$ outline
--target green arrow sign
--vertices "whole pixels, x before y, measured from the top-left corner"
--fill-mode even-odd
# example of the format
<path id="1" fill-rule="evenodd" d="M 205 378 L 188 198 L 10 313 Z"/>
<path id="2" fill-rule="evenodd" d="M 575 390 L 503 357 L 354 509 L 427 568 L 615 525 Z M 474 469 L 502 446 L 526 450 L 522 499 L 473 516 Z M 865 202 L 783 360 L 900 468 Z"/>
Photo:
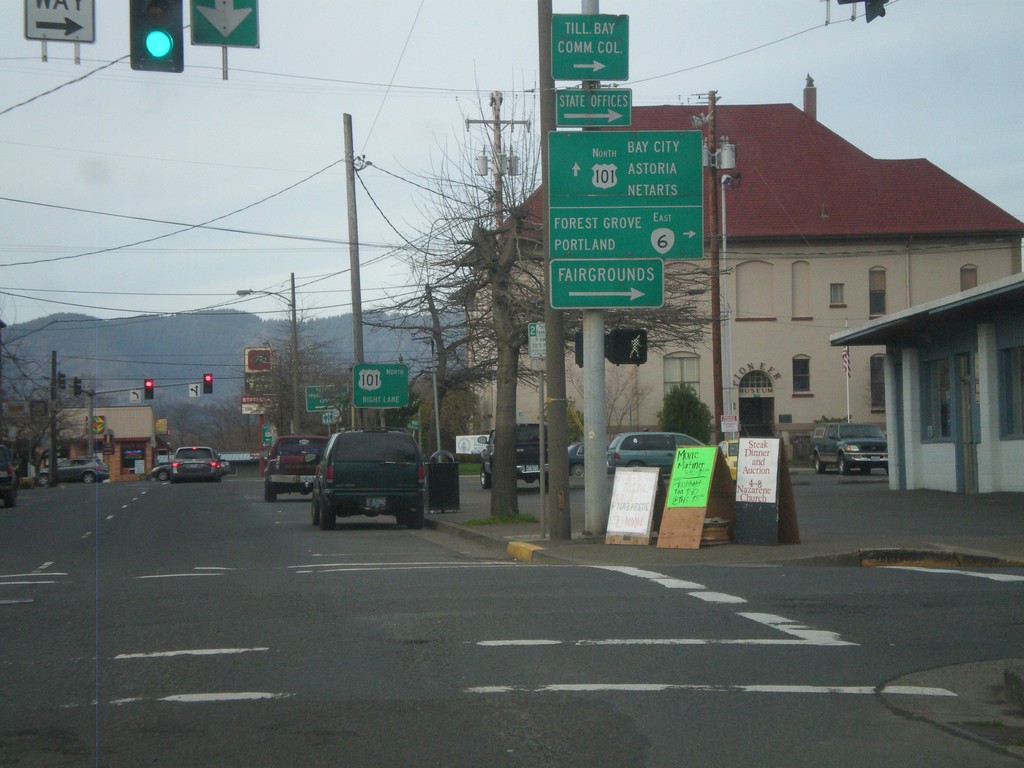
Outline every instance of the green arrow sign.
<path id="1" fill-rule="evenodd" d="M 632 89 L 584 89 L 563 89 L 556 92 L 556 126 L 561 127 L 614 126 L 627 126 L 631 124 Z"/>
<path id="2" fill-rule="evenodd" d="M 573 14 L 553 14 L 552 19 L 552 77 L 556 80 L 628 80 L 628 56 L 629 17 L 625 15 Z"/>
<path id="3" fill-rule="evenodd" d="M 403 364 L 360 364 L 353 367 L 354 384 L 353 389 L 353 406 L 363 408 L 395 408 L 407 406 L 409 401 L 408 384 L 408 366 Z"/>
<path id="4" fill-rule="evenodd" d="M 701 258 L 703 254 L 703 173 L 700 131 L 633 131 L 550 133 L 550 202 L 549 225 L 552 258 L 563 256 L 607 258 L 622 256 L 661 258 Z"/>
<path id="5" fill-rule="evenodd" d="M 337 408 L 340 400 L 348 391 L 347 386 L 325 385 L 316 385 L 305 387 L 306 411 L 311 412 L 322 411 Z"/>
<path id="6" fill-rule="evenodd" d="M 259 48 L 258 21 L 258 0 L 191 0 L 191 40 L 194 45 L 203 45 Z"/>
<path id="7" fill-rule="evenodd" d="M 556 309 L 648 308 L 663 306 L 664 263 L 662 259 L 554 259 L 550 260 L 551 278 L 551 306 Z"/>

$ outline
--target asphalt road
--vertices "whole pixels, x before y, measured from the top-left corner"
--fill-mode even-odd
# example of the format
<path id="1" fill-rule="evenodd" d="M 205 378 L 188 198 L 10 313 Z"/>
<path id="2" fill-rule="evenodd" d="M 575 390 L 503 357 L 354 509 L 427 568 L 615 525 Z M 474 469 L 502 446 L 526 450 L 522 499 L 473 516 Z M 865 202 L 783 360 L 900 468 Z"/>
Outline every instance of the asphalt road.
<path id="1" fill-rule="evenodd" d="M 1011 766 L 1020 761 L 897 712 L 902 698 L 944 696 L 942 690 L 891 685 L 911 673 L 947 665 L 1018 656 L 1024 640 L 1024 583 L 1019 569 L 976 574 L 906 570 L 795 567 L 669 566 L 658 570 L 517 564 L 455 536 L 396 528 L 389 519 L 342 521 L 335 532 L 312 527 L 307 498 L 265 503 L 258 481 L 230 477 L 220 484 L 174 485 L 151 483 L 72 486 L 23 493 L 16 508 L 0 511 L 0 760 L 3 766 L 616 766 Z"/>

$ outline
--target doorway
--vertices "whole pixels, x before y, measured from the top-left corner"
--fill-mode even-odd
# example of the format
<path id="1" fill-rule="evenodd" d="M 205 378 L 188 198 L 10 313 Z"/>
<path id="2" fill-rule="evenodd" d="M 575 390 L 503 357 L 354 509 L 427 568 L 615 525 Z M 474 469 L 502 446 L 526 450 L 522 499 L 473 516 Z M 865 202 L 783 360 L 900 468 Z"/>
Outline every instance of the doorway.
<path id="1" fill-rule="evenodd" d="M 738 387 L 739 403 L 740 435 L 746 437 L 771 437 L 775 436 L 774 423 L 774 390 L 771 378 L 764 371 L 751 371 L 743 376 Z"/>

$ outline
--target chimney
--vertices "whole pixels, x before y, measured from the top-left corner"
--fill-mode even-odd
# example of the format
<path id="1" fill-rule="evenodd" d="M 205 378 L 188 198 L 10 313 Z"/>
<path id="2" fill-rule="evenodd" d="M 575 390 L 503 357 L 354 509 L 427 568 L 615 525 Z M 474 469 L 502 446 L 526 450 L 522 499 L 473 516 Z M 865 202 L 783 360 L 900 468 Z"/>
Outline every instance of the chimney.
<path id="1" fill-rule="evenodd" d="M 817 107 L 816 90 L 813 79 L 808 73 L 806 80 L 806 84 L 803 93 L 803 111 L 811 118 L 817 121 Z"/>

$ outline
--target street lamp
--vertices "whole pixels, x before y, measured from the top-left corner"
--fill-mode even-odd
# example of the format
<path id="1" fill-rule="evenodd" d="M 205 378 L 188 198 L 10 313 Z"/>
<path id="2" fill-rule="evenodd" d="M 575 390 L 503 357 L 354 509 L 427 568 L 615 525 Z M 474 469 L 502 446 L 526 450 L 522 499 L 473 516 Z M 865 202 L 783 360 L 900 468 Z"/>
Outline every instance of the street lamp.
<path id="1" fill-rule="evenodd" d="M 248 289 L 239 290 L 235 293 L 241 297 L 257 294 L 272 296 L 283 300 L 288 304 L 290 311 L 291 336 L 290 343 L 291 365 L 292 404 L 291 421 L 291 434 L 297 434 L 300 430 L 300 415 L 301 401 L 299 387 L 298 348 L 295 279 L 295 275 L 291 272 L 290 281 L 290 298 L 278 292 Z"/>

